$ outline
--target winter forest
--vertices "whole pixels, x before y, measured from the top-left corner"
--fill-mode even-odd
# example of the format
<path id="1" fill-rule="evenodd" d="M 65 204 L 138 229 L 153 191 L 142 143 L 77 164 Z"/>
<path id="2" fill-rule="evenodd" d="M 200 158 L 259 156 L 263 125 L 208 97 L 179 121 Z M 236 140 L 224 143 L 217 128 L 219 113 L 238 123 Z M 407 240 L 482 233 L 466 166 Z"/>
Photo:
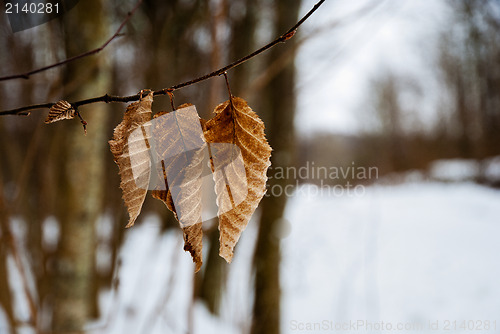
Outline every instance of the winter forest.
<path id="1" fill-rule="evenodd" d="M 500 333 L 500 58 L 500 3 L 495 0 L 157 0 L 5 1 L 0 17 L 0 334 L 92 334 L 239 333 L 246 334 L 399 332 L 420 333 L 461 332 Z M 186 159 L 183 165 L 168 165 L 153 152 L 175 152 L 174 159 Z M 36 14 L 29 5 L 44 11 L 41 21 L 18 21 Z M 132 145 L 132 136 L 139 136 L 142 147 Z"/>

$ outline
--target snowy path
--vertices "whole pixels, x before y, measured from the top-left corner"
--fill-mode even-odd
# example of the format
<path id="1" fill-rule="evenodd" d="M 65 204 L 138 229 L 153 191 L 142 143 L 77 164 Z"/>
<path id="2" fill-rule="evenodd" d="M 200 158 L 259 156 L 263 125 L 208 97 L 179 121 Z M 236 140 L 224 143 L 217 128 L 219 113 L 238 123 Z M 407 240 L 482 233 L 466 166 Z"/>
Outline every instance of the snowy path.
<path id="1" fill-rule="evenodd" d="M 415 326 L 399 332 L 422 333 L 436 333 L 445 331 L 428 331 L 426 325 L 438 323 L 441 330 L 448 324 L 448 333 L 463 332 L 452 328 L 455 319 L 457 328 L 463 320 L 474 320 L 473 326 L 482 326 L 481 333 L 500 332 L 500 191 L 472 184 L 417 183 L 394 186 L 367 186 L 365 195 L 351 198 L 295 195 L 289 201 L 282 236 L 283 333 L 364 333 L 369 325 L 376 334 L 378 326 L 399 326 Z M 159 222 L 153 217 L 129 230 L 121 253 L 120 286 L 111 294 L 103 294 L 102 306 L 112 314 L 94 327 L 93 333 L 123 333 L 127 330 L 136 333 L 184 333 L 188 328 L 187 311 L 191 305 L 192 265 L 189 255 L 181 251 L 178 232 L 159 236 Z M 222 318 L 211 317 L 202 304 L 196 304 L 193 313 L 194 333 L 237 333 L 250 325 L 251 300 L 249 267 L 256 233 L 254 220 L 240 240 L 231 268 L 228 292 L 223 299 Z M 340 330 L 335 330 L 335 326 L 345 326 Z M 489 320 L 490 331 L 485 330 Z M 493 331 L 494 320 L 498 329 Z"/>
<path id="2" fill-rule="evenodd" d="M 335 322 L 348 323 L 350 332 L 357 332 L 349 325 L 360 320 L 358 331 L 364 331 L 369 324 L 362 324 L 367 320 L 374 326 L 382 321 L 393 325 L 421 323 L 427 326 L 429 322 L 439 321 L 440 330 L 450 321 L 474 320 L 476 328 L 481 326 L 480 321 L 497 321 L 497 332 L 500 332 L 500 192 L 472 184 L 419 183 L 387 187 L 367 187 L 365 195 L 357 198 L 292 198 L 286 214 L 291 226 L 291 234 L 283 241 L 284 332 L 300 332 L 299 328 L 316 327 L 316 332 L 327 332 L 335 328 Z"/>

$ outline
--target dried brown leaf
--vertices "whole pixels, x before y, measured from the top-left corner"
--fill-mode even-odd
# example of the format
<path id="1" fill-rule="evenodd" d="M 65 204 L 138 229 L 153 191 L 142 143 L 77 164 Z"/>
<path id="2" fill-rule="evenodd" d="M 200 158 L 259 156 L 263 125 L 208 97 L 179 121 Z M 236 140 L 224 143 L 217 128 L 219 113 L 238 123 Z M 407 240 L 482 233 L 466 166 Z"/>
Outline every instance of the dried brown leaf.
<path id="1" fill-rule="evenodd" d="M 119 172 L 121 179 L 120 185 L 124 201 L 128 209 L 129 217 L 129 221 L 126 227 L 131 227 L 139 215 L 147 192 L 150 178 L 151 168 L 150 155 L 149 151 L 151 136 L 151 110 L 153 99 L 153 91 L 139 101 L 133 103 L 128 106 L 122 121 L 114 130 L 113 139 L 108 142 L 115 161 L 119 168 Z"/>
<path id="2" fill-rule="evenodd" d="M 203 235 L 202 226 L 202 222 L 196 224 L 182 228 L 183 232 L 184 240 L 184 251 L 189 251 L 192 257 L 195 264 L 195 272 L 197 272 L 201 269 L 202 263 L 202 239 Z"/>
<path id="3" fill-rule="evenodd" d="M 206 123 L 205 138 L 212 150 L 211 154 L 217 198 L 220 236 L 220 248 L 219 253 L 227 262 L 231 262 L 234 248 L 241 234 L 266 191 L 267 170 L 270 165 L 271 148 L 266 140 L 264 130 L 264 123 L 251 109 L 245 100 L 234 96 L 232 99 L 219 105 L 215 109 L 216 115 Z M 222 152 L 214 152 L 215 143 L 229 143 L 237 146 L 240 150 L 230 149 L 229 153 L 225 148 Z M 243 174 L 237 163 L 239 153 L 245 166 Z"/>
<path id="4" fill-rule="evenodd" d="M 61 120 L 68 119 L 73 119 L 75 116 L 75 110 L 71 105 L 70 103 L 64 100 L 60 100 L 62 101 L 59 101 L 50 108 L 49 113 L 45 121 L 46 124 L 53 123 Z"/>
<path id="5" fill-rule="evenodd" d="M 203 169 L 204 152 L 206 148 L 199 117 L 194 106 L 187 103 L 170 113 L 162 112 L 155 115 L 153 131 L 153 141 L 155 166 L 157 166 L 157 174 L 161 182 L 152 192 L 153 197 L 162 200 L 167 207 L 173 212 L 183 230 L 185 243 L 184 250 L 189 251 L 196 265 L 196 271 L 200 270 L 202 263 L 202 190 L 201 192 L 202 182 L 201 176 Z"/>

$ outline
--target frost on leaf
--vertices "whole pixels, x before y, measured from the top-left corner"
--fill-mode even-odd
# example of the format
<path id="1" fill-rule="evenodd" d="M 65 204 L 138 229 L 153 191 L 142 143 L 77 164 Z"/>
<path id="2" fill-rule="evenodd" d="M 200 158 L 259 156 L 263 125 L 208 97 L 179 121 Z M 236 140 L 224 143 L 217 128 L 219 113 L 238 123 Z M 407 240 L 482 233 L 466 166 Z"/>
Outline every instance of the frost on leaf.
<path id="1" fill-rule="evenodd" d="M 217 199 L 220 235 L 220 248 L 219 253 L 227 262 L 231 262 L 234 248 L 241 234 L 266 191 L 267 170 L 270 165 L 271 148 L 266 140 L 264 130 L 264 123 L 251 109 L 245 100 L 234 96 L 232 99 L 219 105 L 215 109 L 215 116 L 206 123 L 205 138 L 211 149 L 212 166 L 214 177 Z M 214 143 L 229 143 L 234 145 L 229 145 L 221 151 L 214 152 Z M 237 155 L 241 155 L 244 165 L 244 169 L 238 168 L 238 163 L 228 163 L 228 161 L 239 161 Z"/>
<path id="2" fill-rule="evenodd" d="M 75 115 L 75 110 L 71 105 L 69 102 L 62 100 L 60 101 L 59 101 L 50 108 L 49 113 L 45 121 L 46 124 L 53 123 L 61 120 L 68 119 L 73 119 Z"/>
<path id="3" fill-rule="evenodd" d="M 113 138 L 108 142 L 115 161 L 119 168 L 119 172 L 121 180 L 120 186 L 122 190 L 122 195 L 128 210 L 129 216 L 129 221 L 126 227 L 131 227 L 139 215 L 148 189 L 151 171 L 150 154 L 149 152 L 151 136 L 151 110 L 153 99 L 153 91 L 139 101 L 133 103 L 128 106 L 122 121 L 114 130 Z"/>
<path id="4" fill-rule="evenodd" d="M 162 200 L 165 204 L 174 214 L 183 230 L 185 244 L 183 249 L 190 252 L 196 265 L 196 271 L 200 270 L 202 263 L 202 176 L 204 165 L 206 146 L 200 121 L 196 108 L 192 105 L 186 104 L 169 113 L 163 112 L 156 114 L 153 123 L 152 158 L 155 169 L 152 176 L 159 178 L 152 184 L 156 185 L 152 193 L 153 197 Z"/>

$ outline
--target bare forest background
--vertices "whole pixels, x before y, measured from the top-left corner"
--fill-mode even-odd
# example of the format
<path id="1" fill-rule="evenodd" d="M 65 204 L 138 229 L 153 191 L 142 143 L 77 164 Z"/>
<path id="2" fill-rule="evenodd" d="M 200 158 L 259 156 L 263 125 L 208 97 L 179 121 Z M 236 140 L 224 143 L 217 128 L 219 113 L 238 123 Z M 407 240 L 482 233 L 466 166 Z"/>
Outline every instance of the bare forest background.
<path id="1" fill-rule="evenodd" d="M 0 333 L 17 333 L 20 328 L 32 328 L 37 333 L 80 333 L 88 322 L 100 318 L 99 295 L 102 291 L 121 289 L 115 274 L 120 266 L 119 252 L 126 233 L 127 214 L 121 198 L 118 171 L 107 143 L 115 126 L 121 121 L 126 105 L 101 103 L 82 107 L 80 111 L 88 124 L 88 134 L 84 137 L 80 122 L 73 120 L 45 126 L 46 111 L 33 111 L 30 116 L 0 116 L 0 304 L 6 327 L 0 327 Z M 427 170 L 433 161 L 446 158 L 463 158 L 481 161 L 500 154 L 500 9 L 495 1 L 456 0 L 447 2 L 455 21 L 439 34 L 440 42 L 432 68 L 439 82 L 436 93 L 440 100 L 434 111 L 435 121 L 426 123 L 417 118 L 422 89 L 414 78 L 383 69 L 374 77 L 364 104 L 369 106 L 362 122 L 370 125 L 363 131 L 353 134 L 320 131 L 299 136 L 295 134 L 295 113 L 298 90 L 295 56 L 308 39 L 330 39 L 335 29 L 352 21 L 363 20 L 376 4 L 313 33 L 301 34 L 229 72 L 232 94 L 246 99 L 266 125 L 266 134 L 273 149 L 272 167 L 301 167 L 312 161 L 318 166 L 377 166 L 380 177 L 414 169 Z M 136 94 L 140 89 L 161 89 L 205 74 L 249 53 L 289 29 L 315 3 L 301 0 L 179 0 L 161 1 L 145 0 L 118 38 L 100 53 L 30 77 L 0 82 L 0 109 L 4 110 L 32 104 L 64 100 L 73 101 L 105 94 L 120 95 Z M 0 15 L 0 76 L 25 72 L 98 47 L 111 36 L 135 3 L 131 1 L 86 0 L 60 18 L 36 28 L 12 34 L 6 15 Z M 288 196 L 265 196 L 256 215 L 259 227 L 253 259 L 253 272 L 246 278 L 254 284 L 252 320 L 242 326 L 242 332 L 278 334 L 284 330 L 280 326 L 280 235 L 274 232 L 280 227 Z M 211 313 L 218 315 L 231 266 L 218 256 L 218 233 L 216 224 L 207 225 L 204 268 L 194 278 L 192 301 L 202 301 Z M 210 119 L 213 108 L 228 97 L 223 78 L 215 78 L 175 91 L 175 103 L 194 103 L 202 118 Z M 161 216 L 162 233 L 179 228 L 173 216 L 161 202 L 148 198 L 142 213 Z M 171 110 L 168 97 L 155 98 L 152 111 Z M 21 272 L 17 284 L 24 288 L 21 297 L 12 288 L 12 267 Z M 285 186 L 294 180 L 270 177 L 269 186 Z M 112 223 L 107 230 L 97 229 L 97 223 L 105 215 Z M 15 304 L 21 298 L 28 305 L 27 312 L 19 313 Z M 53 242 L 45 235 L 50 228 L 57 231 L 57 241 Z M 475 181 L 493 186 L 500 186 L 479 175 Z M 410 107 L 404 102 L 409 96 L 416 102 Z M 345 183 L 345 178 L 328 182 Z M 303 178 L 301 182 L 317 182 Z"/>

